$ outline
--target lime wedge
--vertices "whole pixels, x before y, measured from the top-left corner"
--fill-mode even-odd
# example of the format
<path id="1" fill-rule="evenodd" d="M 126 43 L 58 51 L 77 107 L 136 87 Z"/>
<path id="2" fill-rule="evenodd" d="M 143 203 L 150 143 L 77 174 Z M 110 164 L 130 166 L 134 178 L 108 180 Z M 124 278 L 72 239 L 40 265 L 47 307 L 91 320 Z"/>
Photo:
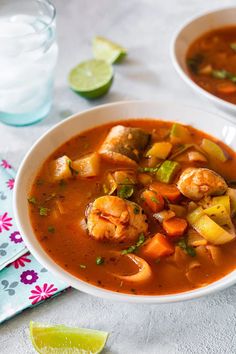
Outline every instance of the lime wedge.
<path id="1" fill-rule="evenodd" d="M 100 331 L 82 328 L 77 328 L 67 327 L 63 325 L 57 325 L 52 327 L 39 323 L 31 321 L 30 324 L 30 334 L 31 340 L 37 352 L 43 354 L 91 354 L 100 353 L 104 347 L 109 333 Z"/>
<path id="2" fill-rule="evenodd" d="M 111 65 L 105 61 L 92 59 L 92 60 L 85 61 L 79 64 L 74 68 L 70 71 L 68 79 L 71 88 L 82 96 L 90 99 L 97 98 L 107 93 L 112 83 L 113 75 L 113 69 Z"/>
<path id="3" fill-rule="evenodd" d="M 114 43 L 111 41 L 105 38 L 100 36 L 96 36 L 93 40 L 93 53 L 95 58 L 98 59 L 104 60 L 111 64 L 114 63 L 118 62 L 127 54 L 127 50 L 123 47 L 118 44 Z"/>

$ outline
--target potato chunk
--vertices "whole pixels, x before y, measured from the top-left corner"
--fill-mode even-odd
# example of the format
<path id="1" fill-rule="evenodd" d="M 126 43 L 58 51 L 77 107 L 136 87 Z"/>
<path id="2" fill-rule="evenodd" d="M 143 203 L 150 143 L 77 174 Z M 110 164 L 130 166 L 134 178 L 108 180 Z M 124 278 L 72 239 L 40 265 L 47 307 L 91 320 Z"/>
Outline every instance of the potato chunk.
<path id="1" fill-rule="evenodd" d="M 51 174 L 51 177 L 52 181 L 58 181 L 63 179 L 67 179 L 73 176 L 70 168 L 70 162 L 71 160 L 65 155 L 51 162 L 50 170 Z"/>
<path id="2" fill-rule="evenodd" d="M 77 160 L 73 161 L 72 160 L 71 166 L 73 170 L 77 171 L 79 177 L 86 177 L 84 178 L 90 177 L 94 177 L 98 175 L 100 170 L 100 157 L 98 153 L 91 153 L 91 154 Z"/>

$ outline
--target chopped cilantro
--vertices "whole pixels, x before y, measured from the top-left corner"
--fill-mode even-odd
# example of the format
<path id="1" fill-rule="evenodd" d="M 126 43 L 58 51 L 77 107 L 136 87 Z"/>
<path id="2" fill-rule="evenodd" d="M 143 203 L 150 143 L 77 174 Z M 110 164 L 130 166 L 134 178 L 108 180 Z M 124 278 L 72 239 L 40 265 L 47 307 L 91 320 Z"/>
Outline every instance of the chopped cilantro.
<path id="1" fill-rule="evenodd" d="M 28 202 L 35 205 L 36 203 L 37 202 L 35 197 L 32 196 L 28 198 Z"/>
<path id="2" fill-rule="evenodd" d="M 152 201 L 156 203 L 156 204 L 160 204 L 159 200 L 154 196 L 151 196 L 150 200 L 151 198 L 151 202 Z"/>
<path id="3" fill-rule="evenodd" d="M 184 250 L 189 256 L 194 257 L 196 256 L 196 252 L 194 248 L 192 246 L 188 246 L 186 240 L 182 238 L 182 239 L 179 240 L 177 244 L 180 248 Z"/>
<path id="4" fill-rule="evenodd" d="M 39 211 L 40 216 L 47 216 L 50 209 L 49 209 L 45 207 L 41 207 L 40 206 Z"/>
<path id="5" fill-rule="evenodd" d="M 48 226 L 48 232 L 53 233 L 55 232 L 55 227 L 53 226 Z"/>
<path id="6" fill-rule="evenodd" d="M 147 172 L 155 174 L 159 169 L 160 165 L 159 163 L 156 167 L 139 167 L 138 170 L 140 172 Z"/>
<path id="7" fill-rule="evenodd" d="M 72 166 L 72 160 L 68 159 L 67 162 L 69 167 L 72 174 L 73 175 L 78 175 L 79 173 L 79 171 L 75 170 Z"/>
<path id="8" fill-rule="evenodd" d="M 187 64 L 191 71 L 196 74 L 198 73 L 199 67 L 202 62 L 204 58 L 202 54 L 200 53 L 195 54 L 192 58 L 188 58 L 187 60 Z"/>
<path id="9" fill-rule="evenodd" d="M 136 214 L 136 215 L 140 213 L 140 208 L 136 206 L 135 206 L 133 210 L 134 214 Z"/>
<path id="10" fill-rule="evenodd" d="M 102 265 L 104 262 L 104 258 L 100 256 L 99 255 L 96 259 L 96 264 L 98 265 Z"/>
<path id="11" fill-rule="evenodd" d="M 143 233 L 140 233 L 138 241 L 134 244 L 136 245 L 133 245 L 126 249 L 121 251 L 121 254 L 124 255 L 131 253 L 134 253 L 138 248 L 142 246 L 145 241 L 145 237 Z"/>
<path id="12" fill-rule="evenodd" d="M 214 78 L 221 79 L 228 79 L 234 83 L 236 83 L 236 75 L 232 73 L 227 71 L 228 70 L 221 69 L 223 70 L 214 70 L 212 71 L 212 75 Z"/>
<path id="13" fill-rule="evenodd" d="M 120 185 L 122 186 L 118 189 L 117 194 L 120 198 L 126 199 L 130 198 L 133 194 L 134 193 L 134 189 L 132 185 Z"/>

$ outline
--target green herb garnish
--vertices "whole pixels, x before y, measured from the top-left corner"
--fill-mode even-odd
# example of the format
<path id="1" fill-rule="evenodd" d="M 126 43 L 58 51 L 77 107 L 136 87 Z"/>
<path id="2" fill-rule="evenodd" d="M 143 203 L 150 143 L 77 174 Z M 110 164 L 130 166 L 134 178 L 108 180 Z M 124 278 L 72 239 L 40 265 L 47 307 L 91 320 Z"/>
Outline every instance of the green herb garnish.
<path id="1" fill-rule="evenodd" d="M 196 55 L 191 58 L 188 58 L 187 60 L 187 64 L 189 68 L 192 72 L 196 74 L 198 71 L 199 67 L 202 62 L 204 58 L 202 54 L 201 53 L 197 53 Z"/>
<path id="2" fill-rule="evenodd" d="M 32 196 L 28 198 L 28 202 L 35 205 L 37 202 L 35 197 Z"/>
<path id="3" fill-rule="evenodd" d="M 48 226 L 48 232 L 53 233 L 55 232 L 55 227 L 53 226 Z"/>
<path id="4" fill-rule="evenodd" d="M 96 264 L 98 265 L 102 265 L 104 262 L 104 258 L 100 256 L 99 255 L 96 259 Z"/>
<path id="5" fill-rule="evenodd" d="M 80 264 L 80 268 L 85 269 L 86 269 L 86 265 L 82 264 Z"/>
<path id="6" fill-rule="evenodd" d="M 124 199 L 128 199 L 129 198 L 133 195 L 134 191 L 134 187 L 131 185 L 121 185 L 117 192 L 117 196 Z"/>
<path id="7" fill-rule="evenodd" d="M 139 167 L 138 170 L 140 172 L 147 172 L 155 174 L 159 169 L 159 168 L 161 164 L 159 164 L 155 167 Z"/>
<path id="8" fill-rule="evenodd" d="M 222 69 L 224 70 L 212 70 L 212 75 L 214 78 L 221 79 L 228 79 L 234 83 L 236 83 L 236 74 L 231 73 L 226 70 Z"/>
<path id="9" fill-rule="evenodd" d="M 151 198 L 151 202 L 152 201 L 157 204 L 160 204 L 159 200 L 154 196 L 151 196 L 150 200 Z"/>
<path id="10" fill-rule="evenodd" d="M 140 208 L 136 206 L 135 206 L 133 210 L 134 214 L 136 214 L 136 215 L 140 213 Z"/>
<path id="11" fill-rule="evenodd" d="M 41 207 L 40 206 L 39 211 L 40 216 L 47 216 L 50 209 L 45 207 Z"/>
<path id="12" fill-rule="evenodd" d="M 142 246 L 145 241 L 145 237 L 143 233 L 142 232 L 139 236 L 139 238 L 135 245 L 133 245 L 126 249 L 121 251 L 121 254 L 124 255 L 131 253 L 134 253 L 138 248 Z"/>
<path id="13" fill-rule="evenodd" d="M 78 175 L 79 173 L 79 171 L 75 170 L 72 166 L 72 160 L 68 159 L 67 162 L 69 167 L 72 174 L 73 175 Z"/>
<path id="14" fill-rule="evenodd" d="M 192 246 L 188 246 L 186 240 L 183 238 L 179 240 L 177 244 L 180 248 L 184 250 L 185 253 L 192 257 L 195 257 L 196 256 L 196 252 L 194 248 Z"/>

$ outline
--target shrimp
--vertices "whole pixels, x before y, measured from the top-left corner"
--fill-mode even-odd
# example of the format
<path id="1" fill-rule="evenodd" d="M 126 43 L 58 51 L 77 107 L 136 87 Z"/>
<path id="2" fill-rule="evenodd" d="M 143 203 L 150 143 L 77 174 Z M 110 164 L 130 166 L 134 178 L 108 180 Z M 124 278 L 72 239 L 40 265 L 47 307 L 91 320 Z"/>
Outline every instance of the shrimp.
<path id="1" fill-rule="evenodd" d="M 227 185 L 224 179 L 220 175 L 213 171 L 209 169 L 205 168 L 191 168 L 193 167 L 185 169 L 182 174 L 181 174 L 177 183 L 177 187 L 182 194 L 188 198 L 196 201 L 201 199 L 206 196 L 215 195 L 221 195 L 225 193 L 227 189 Z"/>
<path id="2" fill-rule="evenodd" d="M 141 151 L 144 150 L 148 143 L 149 142 L 150 134 L 146 132 L 139 128 L 125 127 L 121 125 L 117 125 L 112 128 L 108 134 L 105 140 L 99 150 L 99 153 L 105 158 L 113 161 L 127 164 L 136 166 L 136 164 L 139 160 Z"/>
<path id="3" fill-rule="evenodd" d="M 146 216 L 143 212 L 141 207 L 135 203 L 123 199 L 115 196 L 103 196 L 96 199 L 89 208 L 87 215 L 87 226 L 89 234 L 95 239 L 100 241 L 107 240 L 118 242 L 131 241 L 136 240 L 140 233 L 146 233 L 148 228 Z"/>

